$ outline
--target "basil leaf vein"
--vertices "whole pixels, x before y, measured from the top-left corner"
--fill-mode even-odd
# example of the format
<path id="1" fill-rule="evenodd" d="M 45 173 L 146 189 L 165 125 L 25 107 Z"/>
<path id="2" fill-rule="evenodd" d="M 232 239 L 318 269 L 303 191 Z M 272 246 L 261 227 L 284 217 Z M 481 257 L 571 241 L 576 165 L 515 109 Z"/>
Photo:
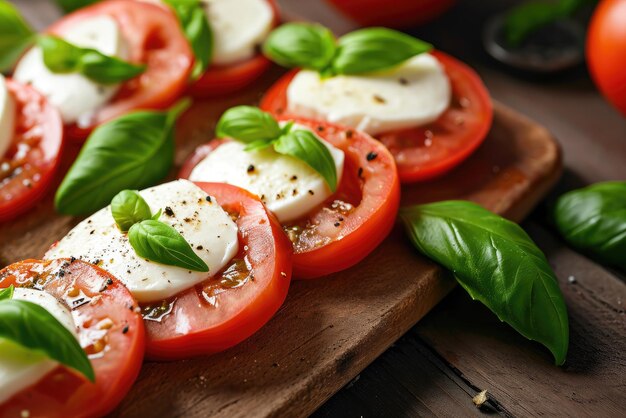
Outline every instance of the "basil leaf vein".
<path id="1" fill-rule="evenodd" d="M 576 248 L 594 255 L 602 261 L 626 270 L 626 181 L 613 181 L 599 183 L 580 189 L 568 192 L 559 198 L 556 205 L 554 214 L 557 228 L 566 241 Z"/>
<path id="2" fill-rule="evenodd" d="M 78 47 L 56 36 L 45 35 L 38 37 L 37 43 L 42 50 L 44 63 L 49 70 L 55 73 L 79 73 L 100 84 L 113 84 L 133 78 L 145 71 L 146 66 L 132 64 L 115 57 L 105 55 L 95 49 Z"/>
<path id="3" fill-rule="evenodd" d="M 400 215 L 411 240 L 418 250 L 453 273 L 463 288 L 475 299 L 480 301 L 496 314 L 500 320 L 505 321 L 526 338 L 540 342 L 551 351 L 558 366 L 565 361 L 569 340 L 569 331 L 567 311 L 557 280 L 544 255 L 521 227 L 473 203 L 458 201 L 446 201 L 400 209 Z"/>
<path id="4" fill-rule="evenodd" d="M 95 376 L 93 368 L 86 354 L 72 333 L 68 330 L 51 314 L 47 310 L 36 304 L 27 301 L 10 299 L 12 300 L 3 300 L 0 304 L 0 337 L 8 339 L 26 348 L 41 352 L 50 358 L 81 373 L 91 381 L 95 382 Z"/>
<path id="5" fill-rule="evenodd" d="M 273 143 L 274 148 L 276 152 L 294 157 L 304 162 L 321 175 L 324 179 L 333 193 L 337 190 L 337 174 L 335 162 L 328 148 L 310 132 L 305 130 L 292 130 L 292 131 L 279 137 L 277 141 Z"/>
<path id="6" fill-rule="evenodd" d="M 166 3 L 173 9 L 177 17 L 185 35 L 193 51 L 195 58 L 195 63 L 192 72 L 192 79 L 197 79 L 205 72 L 209 65 L 212 57 L 213 49 L 213 34 L 206 13 L 199 0 L 165 0 Z"/>
<path id="7" fill-rule="evenodd" d="M 123 190 L 115 196 L 111 202 L 111 213 L 116 223 L 122 232 L 126 232 L 131 228 L 133 224 L 152 218 L 152 214 L 149 206 L 137 191 L 131 190 Z"/>
<path id="8" fill-rule="evenodd" d="M 171 226 L 159 221 L 150 219 L 134 224 L 130 229 L 128 233 L 128 238 L 131 245 L 135 251 L 139 256 L 158 263 L 175 266 L 194 271 L 204 272 L 208 272 L 209 269 L 205 262 L 194 252 L 190 245 L 181 234 Z"/>
<path id="9" fill-rule="evenodd" d="M 185 99 L 168 112 L 141 111 L 126 115 L 97 127 L 87 141 L 55 194 L 55 205 L 58 211 L 65 214 L 76 215 L 91 213 L 107 205 L 118 192 L 125 189 L 142 189 L 151 185 L 166 176 L 173 163 L 174 149 L 173 129 L 176 118 L 190 104 Z"/>
<path id="10" fill-rule="evenodd" d="M 4 0 L 0 0 L 0 72 L 2 72 L 10 70 L 25 50 L 35 42 L 36 34 L 27 22 L 23 18 L 16 7 L 9 2 Z"/>

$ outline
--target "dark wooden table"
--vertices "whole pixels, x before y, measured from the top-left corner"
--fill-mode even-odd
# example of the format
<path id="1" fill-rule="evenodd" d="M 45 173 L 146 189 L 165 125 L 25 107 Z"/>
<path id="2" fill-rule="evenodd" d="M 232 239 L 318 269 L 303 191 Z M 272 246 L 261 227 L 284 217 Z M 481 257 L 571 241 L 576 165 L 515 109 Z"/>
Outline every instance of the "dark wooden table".
<path id="1" fill-rule="evenodd" d="M 484 414 L 519 416 L 626 416 L 626 287 L 624 275 L 600 265 L 571 249 L 555 235 L 547 215 L 550 202 L 563 191 L 598 181 L 626 178 L 626 120 L 607 104 L 597 92 L 583 67 L 552 77 L 532 78 L 513 74 L 488 58 L 481 47 L 481 30 L 485 19 L 503 10 L 513 2 L 501 0 L 464 0 L 438 21 L 411 32 L 477 68 L 494 97 L 548 127 L 560 141 L 564 151 L 566 171 L 557 188 L 523 225 L 547 255 L 558 276 L 570 314 L 570 349 L 567 362 L 563 367 L 554 367 L 549 353 L 537 344 L 527 341 L 458 288 L 400 340 L 316 412 L 316 417 L 441 416 L 474 416 Z M 282 0 L 285 11 L 292 16 L 298 15 L 325 23 L 340 31 L 351 27 L 331 13 L 328 6 L 313 0 Z M 56 12 L 50 1 L 40 0 L 15 0 L 37 26 L 42 27 L 56 18 Z M 487 390 L 489 398 L 485 408 L 477 409 L 471 400 L 480 390 Z"/>

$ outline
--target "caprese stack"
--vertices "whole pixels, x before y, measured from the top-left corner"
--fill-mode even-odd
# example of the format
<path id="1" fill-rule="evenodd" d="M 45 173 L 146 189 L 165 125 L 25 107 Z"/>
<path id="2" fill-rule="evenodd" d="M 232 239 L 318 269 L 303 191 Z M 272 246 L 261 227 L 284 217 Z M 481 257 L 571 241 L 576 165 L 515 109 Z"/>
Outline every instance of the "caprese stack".
<path id="1" fill-rule="evenodd" d="M 51 246 L 42 260 L 28 260 L 8 266 L 0 275 L 0 416 L 102 416 L 116 406 L 136 379 L 144 354 L 156 360 L 175 360 L 214 353 L 236 345 L 265 325 L 284 302 L 292 276 L 301 279 L 317 278 L 348 269 L 361 261 L 383 241 L 393 227 L 400 202 L 400 183 L 428 179 L 451 170 L 479 146 L 489 129 L 492 111 L 488 94 L 477 76 L 460 62 L 407 35 L 381 28 L 363 29 L 336 39 L 326 27 L 308 24 L 286 24 L 270 33 L 278 18 L 273 0 L 156 1 L 108 0 L 73 12 L 39 36 L 23 25 L 26 49 L 16 65 L 12 79 L 0 79 L 0 221 L 14 215 L 42 196 L 58 164 L 64 127 L 69 136 L 82 138 L 97 126 L 56 197 L 66 214 L 93 213 Z M 142 190 L 146 178 L 162 178 L 173 158 L 172 124 L 185 105 L 159 115 L 135 110 L 169 107 L 188 86 L 194 95 L 216 95 L 233 91 L 252 81 L 268 66 L 269 59 L 293 69 L 264 95 L 260 108 L 239 105 L 226 111 L 218 122 L 214 139 L 196 149 L 183 166 L 177 180 Z M 0 0 L 0 14 L 16 13 Z M 262 56 L 256 47 L 265 40 Z"/>

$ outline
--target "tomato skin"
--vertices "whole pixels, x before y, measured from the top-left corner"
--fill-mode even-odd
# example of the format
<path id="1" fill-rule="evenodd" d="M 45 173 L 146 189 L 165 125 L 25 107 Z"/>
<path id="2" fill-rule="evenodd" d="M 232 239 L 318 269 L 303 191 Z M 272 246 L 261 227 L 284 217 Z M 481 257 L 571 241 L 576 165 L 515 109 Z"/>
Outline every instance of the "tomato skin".
<path id="1" fill-rule="evenodd" d="M 142 318 L 137 312 L 137 303 L 123 284 L 108 273 L 94 265 L 77 260 L 60 259 L 50 261 L 28 260 L 13 264 L 0 271 L 0 289 L 10 285 L 30 287 L 36 283 L 63 303 L 70 289 L 77 289 L 92 300 L 71 310 L 74 320 L 79 327 L 79 337 L 89 340 L 98 333 L 106 332 L 106 348 L 97 355 L 90 358 L 97 378 L 94 384 L 64 367 L 60 366 L 33 386 L 17 394 L 0 406 L 0 417 L 19 417 L 23 411 L 29 411 L 30 418 L 95 417 L 102 416 L 112 411 L 121 401 L 132 385 L 139 373 L 142 363 L 145 346 L 145 332 Z M 113 325 L 104 331 L 96 325 L 104 318 L 112 319 Z M 87 348 L 93 350 L 93 345 Z"/>
<path id="2" fill-rule="evenodd" d="M 455 0 L 394 0 L 391 2 L 384 0 L 326 0 L 330 3 L 345 15 L 363 26 L 384 26 L 394 28 L 406 28 L 421 24 L 431 20 L 435 18 L 450 8 L 455 2 Z"/>
<path id="3" fill-rule="evenodd" d="M 6 157 L 9 163 L 14 164 L 24 169 L 10 180 L 0 177 L 0 222 L 6 222 L 27 211 L 37 204 L 48 190 L 60 163 L 60 156 L 64 145 L 63 124 L 59 112 L 39 93 L 29 86 L 18 83 L 8 78 L 6 82 L 8 89 L 16 104 L 16 123 L 14 139 L 5 156 L 0 155 L 0 162 Z M 23 146 L 28 145 L 29 151 L 23 159 L 18 160 L 18 145 Z M 30 187 L 25 186 L 24 181 L 29 183 Z"/>
<path id="4" fill-rule="evenodd" d="M 206 70 L 204 74 L 189 87 L 188 92 L 192 96 L 200 98 L 207 98 L 226 95 L 241 90 L 259 78 L 271 66 L 271 62 L 262 54 L 258 52 L 255 56 L 247 60 L 229 65 L 212 65 Z M 273 27 L 277 27 L 280 22 L 280 11 L 276 0 L 266 0 L 273 9 L 274 17 Z"/>
<path id="5" fill-rule="evenodd" d="M 447 173 L 466 159 L 482 144 L 490 129 L 493 117 L 493 108 L 488 91 L 476 73 L 463 63 L 439 51 L 431 52 L 441 63 L 451 81 L 453 94 L 451 105 L 435 122 L 423 126 L 378 134 L 377 139 L 381 141 L 395 157 L 401 183 L 407 183 L 429 180 Z M 288 73 L 274 84 L 265 94 L 261 100 L 260 108 L 281 116 L 298 116 L 289 114 L 286 91 L 297 70 Z M 460 105 L 464 99 L 470 104 Z"/>
<path id="6" fill-rule="evenodd" d="M 160 322 L 146 320 L 147 342 L 147 357 L 158 360 L 174 360 L 211 354 L 227 349 L 245 340 L 261 328 L 277 311 L 285 300 L 290 283 L 292 252 L 291 245 L 274 216 L 268 212 L 257 197 L 242 189 L 231 185 L 212 183 L 195 183 L 216 199 L 225 209 L 239 214 L 237 221 L 239 231 L 240 251 L 236 258 L 244 258 L 251 265 L 252 279 L 239 287 L 225 289 L 218 285 L 221 275 L 178 295 L 172 306 L 172 314 L 163 318 Z M 189 331 L 184 334 L 179 331 L 182 325 Z M 207 297 L 211 298 L 212 304 L 207 303 Z"/>
<path id="7" fill-rule="evenodd" d="M 367 135 L 328 123 L 299 118 L 293 118 L 296 124 L 307 126 L 328 142 L 344 151 L 345 155 L 344 170 L 341 182 L 336 193 L 327 200 L 324 205 L 313 210 L 307 218 L 321 222 L 324 230 L 331 230 L 327 236 L 331 241 L 320 247 L 299 250 L 295 249 L 293 257 L 293 273 L 295 279 L 312 279 L 338 272 L 357 264 L 379 245 L 390 232 L 395 222 L 400 199 L 400 185 L 393 157 L 382 144 Z M 198 148 L 184 164 L 179 174 L 180 178 L 188 178 L 195 166 L 223 141 L 215 140 Z M 354 205 L 355 211 L 348 214 L 333 214 L 341 217 L 341 222 L 336 226 L 337 219 L 331 219 L 325 215 L 333 202 L 340 198 Z M 368 155 L 377 155 L 370 161 Z M 291 118 L 281 118 L 281 120 L 291 120 Z"/>
<path id="8" fill-rule="evenodd" d="M 105 106 L 96 112 L 89 126 L 80 126 L 73 124 L 66 127 L 66 133 L 69 138 L 80 141 L 85 139 L 94 128 L 98 125 L 132 111 L 142 109 L 165 109 L 174 103 L 185 91 L 194 61 L 193 53 L 173 14 L 159 5 L 141 1 L 107 0 L 80 9 L 64 17 L 49 28 L 46 32 L 60 36 L 70 27 L 83 19 L 97 15 L 108 15 L 117 21 L 126 41 L 129 55 L 129 62 L 147 64 L 145 72 L 135 78 L 124 82 L 115 97 Z"/>
<path id="9" fill-rule="evenodd" d="M 626 73 L 625 69 L 626 45 L 626 0 L 602 0 L 596 8 L 593 15 L 587 32 L 586 49 L 587 63 L 592 77 L 595 83 L 607 100 L 626 117 Z"/>

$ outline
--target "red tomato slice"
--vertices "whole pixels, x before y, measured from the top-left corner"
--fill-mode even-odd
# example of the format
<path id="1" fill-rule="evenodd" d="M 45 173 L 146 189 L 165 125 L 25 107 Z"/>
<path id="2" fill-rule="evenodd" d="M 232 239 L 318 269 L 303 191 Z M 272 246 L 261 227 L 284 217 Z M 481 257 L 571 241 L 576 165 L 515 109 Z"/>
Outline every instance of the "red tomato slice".
<path id="1" fill-rule="evenodd" d="M 291 277 L 291 247 L 274 216 L 268 213 L 259 199 L 243 189 L 224 184 L 208 183 L 196 183 L 207 193 L 214 197 L 220 205 L 232 215 L 238 225 L 240 250 L 233 260 L 217 275 L 169 300 L 150 304 L 142 307 L 147 333 L 147 357 L 162 360 L 174 360 L 215 353 L 236 345 L 260 329 L 277 311 L 285 300 Z"/>
<path id="2" fill-rule="evenodd" d="M 443 13 L 454 4 L 455 0 L 394 0 L 390 2 L 387 0 L 327 0 L 343 13 L 361 25 L 366 26 L 383 26 L 395 28 L 405 28 L 421 24 L 433 19 Z"/>
<path id="3" fill-rule="evenodd" d="M 437 121 L 423 126 L 379 134 L 377 138 L 389 149 L 396 161 L 400 179 L 404 183 L 426 180 L 439 176 L 449 171 L 470 156 L 484 140 L 491 126 L 493 114 L 492 104 L 487 90 L 477 74 L 463 63 L 441 52 L 437 51 L 432 54 L 442 63 L 451 82 L 453 95 L 450 108 L 442 114 Z M 292 71 L 279 80 L 267 91 L 260 104 L 261 108 L 279 115 L 288 116 L 286 90 L 297 71 Z"/>
<path id="4" fill-rule="evenodd" d="M 0 288 L 11 286 L 37 288 L 46 291 L 71 308 L 74 321 L 78 326 L 78 332 L 81 344 L 88 354 L 95 372 L 96 382 L 92 383 L 61 365 L 32 387 L 17 394 L 0 406 L 0 417 L 23 417 L 26 410 L 31 418 L 39 417 L 54 418 L 103 416 L 115 408 L 126 394 L 138 375 L 142 363 L 145 345 L 145 334 L 144 327 L 136 302 L 127 289 L 116 279 L 108 273 L 94 265 L 77 260 L 61 259 L 49 261 L 29 260 L 13 264 L 0 271 Z"/>
<path id="5" fill-rule="evenodd" d="M 586 53 L 589 70 L 595 83 L 604 96 L 626 117 L 626 73 L 624 67 L 626 52 L 626 0 L 602 0 L 595 10 L 589 26 L 586 45 Z"/>
<path id="6" fill-rule="evenodd" d="M 11 80 L 6 80 L 8 90 L 16 103 L 16 111 L 15 132 L 13 141 L 6 154 L 0 157 L 0 222 L 9 220 L 26 211 L 38 203 L 49 187 L 60 161 L 60 155 L 63 144 L 63 126 L 61 118 L 57 110 L 47 102 L 45 98 L 29 86 L 23 85 Z"/>
<path id="7" fill-rule="evenodd" d="M 64 17 L 49 28 L 48 32 L 61 36 L 71 27 L 84 19 L 100 15 L 108 15 L 117 21 L 127 43 L 130 62 L 146 64 L 146 70 L 139 76 L 124 83 L 117 94 L 109 104 L 95 113 L 91 125 L 86 127 L 73 125 L 67 127 L 67 132 L 70 137 L 83 140 L 94 127 L 102 123 L 137 109 L 162 109 L 169 106 L 184 93 L 194 60 L 192 51 L 173 14 L 158 5 L 137 1 L 109 0 L 80 9 Z"/>
<path id="8" fill-rule="evenodd" d="M 321 137 L 345 153 L 344 169 L 341 182 L 335 194 L 303 219 L 283 225 L 283 229 L 291 240 L 294 248 L 293 267 L 294 277 L 300 279 L 316 278 L 346 269 L 358 263 L 377 247 L 389 233 L 394 224 L 399 204 L 400 190 L 396 167 L 392 156 L 381 143 L 362 133 L 327 123 L 297 118 L 296 123 L 310 127 Z M 179 176 L 187 179 L 195 166 L 223 141 L 213 141 L 206 145 L 199 147 L 183 166 Z"/>
<path id="9" fill-rule="evenodd" d="M 216 65 L 210 66 L 207 70 L 189 89 L 189 94 L 196 97 L 212 97 L 224 95 L 240 90 L 247 86 L 257 79 L 270 67 L 271 63 L 266 57 L 259 53 L 248 60 L 230 65 Z M 280 23 L 280 14 L 278 6 L 275 0 L 266 0 L 272 7 L 274 14 L 274 27 Z"/>

